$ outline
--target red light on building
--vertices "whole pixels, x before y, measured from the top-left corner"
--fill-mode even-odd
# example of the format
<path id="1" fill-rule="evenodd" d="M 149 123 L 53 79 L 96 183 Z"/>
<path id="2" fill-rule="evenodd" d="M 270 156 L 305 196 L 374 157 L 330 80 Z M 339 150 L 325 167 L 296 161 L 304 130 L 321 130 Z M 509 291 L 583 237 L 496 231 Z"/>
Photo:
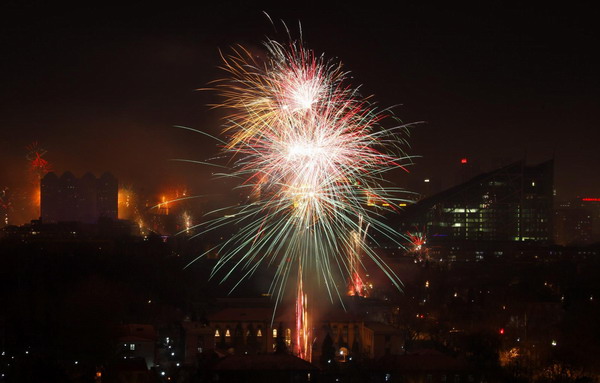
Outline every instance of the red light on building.
<path id="1" fill-rule="evenodd" d="M 466 158 L 462 158 L 461 160 L 461 164 L 466 164 L 468 163 L 468 159 Z"/>
<path id="2" fill-rule="evenodd" d="M 504 334 L 504 328 L 502 328 L 499 330 L 499 334 L 502 335 Z"/>
<path id="3" fill-rule="evenodd" d="M 600 198 L 582 198 L 582 201 L 589 202 L 600 202 Z"/>

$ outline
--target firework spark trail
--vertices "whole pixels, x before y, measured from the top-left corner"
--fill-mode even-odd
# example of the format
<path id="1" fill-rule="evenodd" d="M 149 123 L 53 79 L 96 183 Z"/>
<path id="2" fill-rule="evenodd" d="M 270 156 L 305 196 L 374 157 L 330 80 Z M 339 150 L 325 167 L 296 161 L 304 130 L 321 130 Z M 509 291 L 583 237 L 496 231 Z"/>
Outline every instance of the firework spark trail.
<path id="1" fill-rule="evenodd" d="M 348 249 L 348 254 L 350 269 L 350 277 L 348 283 L 348 295 L 355 296 L 368 297 L 368 293 L 367 286 L 360 274 L 361 274 L 361 269 L 362 263 L 361 256 L 363 245 L 366 240 L 367 232 L 369 227 L 368 224 L 364 227 L 363 222 L 363 218 L 359 217 L 358 226 L 360 231 L 352 231 L 352 248 Z"/>
<path id="2" fill-rule="evenodd" d="M 223 175 L 245 180 L 240 187 L 249 189 L 255 199 L 239 207 L 233 220 L 241 228 L 235 236 L 218 247 L 221 256 L 212 274 L 224 272 L 223 280 L 241 271 L 244 278 L 251 276 L 263 262 L 276 265 L 277 271 L 270 290 L 280 301 L 289 277 L 297 267 L 305 271 L 309 270 L 325 284 L 330 299 L 340 295 L 335 280 L 352 278 L 359 264 L 345 256 L 348 249 L 371 258 L 399 289 L 402 284 L 393 272 L 366 243 L 376 241 L 366 233 L 366 226 L 388 238 L 398 238 L 398 234 L 379 219 L 382 213 L 367 211 L 366 206 L 370 197 L 385 202 L 390 209 L 406 200 L 396 197 L 400 189 L 386 186 L 383 175 L 390 170 L 402 167 L 409 160 L 400 147 L 405 145 L 405 124 L 385 129 L 380 122 L 391 114 L 388 110 L 379 110 L 347 83 L 347 74 L 340 63 L 328 61 L 302 46 L 302 41 L 294 41 L 285 46 L 273 40 L 266 40 L 267 59 L 261 61 L 243 48 L 234 49 L 233 55 L 223 57 L 223 68 L 230 77 L 216 82 L 215 87 L 226 101 L 216 106 L 231 111 L 226 119 L 224 151 L 231 157 L 232 173 Z M 210 220 L 199 235 L 231 223 L 231 218 L 221 217 Z M 358 233 L 363 238 L 356 242 L 352 233 Z"/>
<path id="3" fill-rule="evenodd" d="M 298 266 L 298 282 L 297 286 L 296 309 L 296 344 L 295 344 L 297 356 L 310 362 L 312 358 L 312 348 L 310 344 L 311 331 L 310 330 L 310 322 L 308 314 L 308 298 L 304 291 L 302 269 L 301 265 Z"/>

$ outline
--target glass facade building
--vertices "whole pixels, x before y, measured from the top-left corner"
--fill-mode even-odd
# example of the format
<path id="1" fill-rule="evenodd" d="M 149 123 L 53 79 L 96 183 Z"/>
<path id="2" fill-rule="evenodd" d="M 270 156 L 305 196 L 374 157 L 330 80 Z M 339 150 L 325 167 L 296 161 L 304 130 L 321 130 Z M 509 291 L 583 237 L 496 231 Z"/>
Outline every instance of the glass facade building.
<path id="1" fill-rule="evenodd" d="M 429 242 L 462 241 L 525 241 L 550 242 L 552 238 L 553 196 L 553 159 L 535 166 L 527 166 L 524 161 L 519 161 L 493 171 L 479 175 L 450 189 L 424 199 L 409 207 L 403 213 L 403 229 L 420 228 L 425 231 Z"/>

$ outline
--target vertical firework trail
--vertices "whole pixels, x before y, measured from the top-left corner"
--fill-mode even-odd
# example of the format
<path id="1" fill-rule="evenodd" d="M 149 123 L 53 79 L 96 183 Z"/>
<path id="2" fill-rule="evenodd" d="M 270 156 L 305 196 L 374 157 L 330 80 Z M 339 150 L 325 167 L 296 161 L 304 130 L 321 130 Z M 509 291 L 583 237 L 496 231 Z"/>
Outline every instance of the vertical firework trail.
<path id="1" fill-rule="evenodd" d="M 302 266 L 301 263 L 298 267 L 298 275 L 296 305 L 295 315 L 296 317 L 296 337 L 295 352 L 297 356 L 310 362 L 312 358 L 311 331 L 311 327 L 309 319 L 307 296 L 304 291 L 303 284 Z"/>
<path id="2" fill-rule="evenodd" d="M 348 282 L 348 295 L 355 296 L 368 297 L 367 285 L 361 276 L 361 252 L 365 242 L 368 229 L 368 224 L 365 228 L 363 225 L 363 219 L 361 215 L 358 222 L 358 230 L 352 231 L 352 237 L 351 248 L 348 249 L 348 262 L 350 266 L 350 276 Z"/>
<path id="3" fill-rule="evenodd" d="M 312 285 L 323 286 L 332 301 L 336 295 L 341 299 L 338 284 L 348 280 L 362 283 L 357 270 L 363 266 L 359 254 L 369 258 L 380 267 L 399 290 L 402 282 L 368 244 L 377 241 L 366 232 L 367 227 L 387 239 L 399 239 L 399 235 L 381 221 L 382 214 L 407 200 L 398 197 L 401 189 L 390 186 L 384 178 L 384 174 L 409 162 L 404 152 L 406 129 L 387 109 L 381 110 L 347 83 L 348 75 L 340 63 L 325 58 L 304 47 L 302 41 L 292 41 L 285 45 L 272 40 L 266 40 L 266 57 L 260 58 L 241 47 L 235 48 L 231 54 L 223 57 L 223 69 L 228 73 L 227 78 L 216 81 L 214 87 L 225 101 L 215 106 L 228 110 L 222 143 L 231 171 L 220 175 L 244 180 L 239 187 L 250 194 L 249 202 L 236 208 L 236 214 L 209 220 L 199 235 L 233 222 L 240 228 L 235 236 L 209 251 L 219 250 L 220 258 L 211 275 L 222 273 L 224 279 L 242 274 L 234 289 L 244 279 L 251 276 L 262 263 L 276 266 L 276 273 L 269 290 L 276 298 L 276 306 L 281 300 L 289 277 L 298 274 L 296 351 L 305 358 L 310 353 L 306 303 L 307 295 L 303 289 L 303 279 L 310 274 Z M 383 202 L 374 208 L 366 208 L 371 199 Z M 384 127 L 383 119 L 394 122 L 392 127 Z"/>

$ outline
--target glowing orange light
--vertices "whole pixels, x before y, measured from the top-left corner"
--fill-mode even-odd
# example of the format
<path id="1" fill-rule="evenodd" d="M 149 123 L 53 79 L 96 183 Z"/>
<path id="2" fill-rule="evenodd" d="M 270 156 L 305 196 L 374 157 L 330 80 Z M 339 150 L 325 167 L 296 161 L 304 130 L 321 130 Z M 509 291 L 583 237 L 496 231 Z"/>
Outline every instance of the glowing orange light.
<path id="1" fill-rule="evenodd" d="M 35 207 L 39 207 L 41 204 L 41 191 L 39 187 L 36 187 L 36 188 L 33 195 L 33 203 Z"/>

